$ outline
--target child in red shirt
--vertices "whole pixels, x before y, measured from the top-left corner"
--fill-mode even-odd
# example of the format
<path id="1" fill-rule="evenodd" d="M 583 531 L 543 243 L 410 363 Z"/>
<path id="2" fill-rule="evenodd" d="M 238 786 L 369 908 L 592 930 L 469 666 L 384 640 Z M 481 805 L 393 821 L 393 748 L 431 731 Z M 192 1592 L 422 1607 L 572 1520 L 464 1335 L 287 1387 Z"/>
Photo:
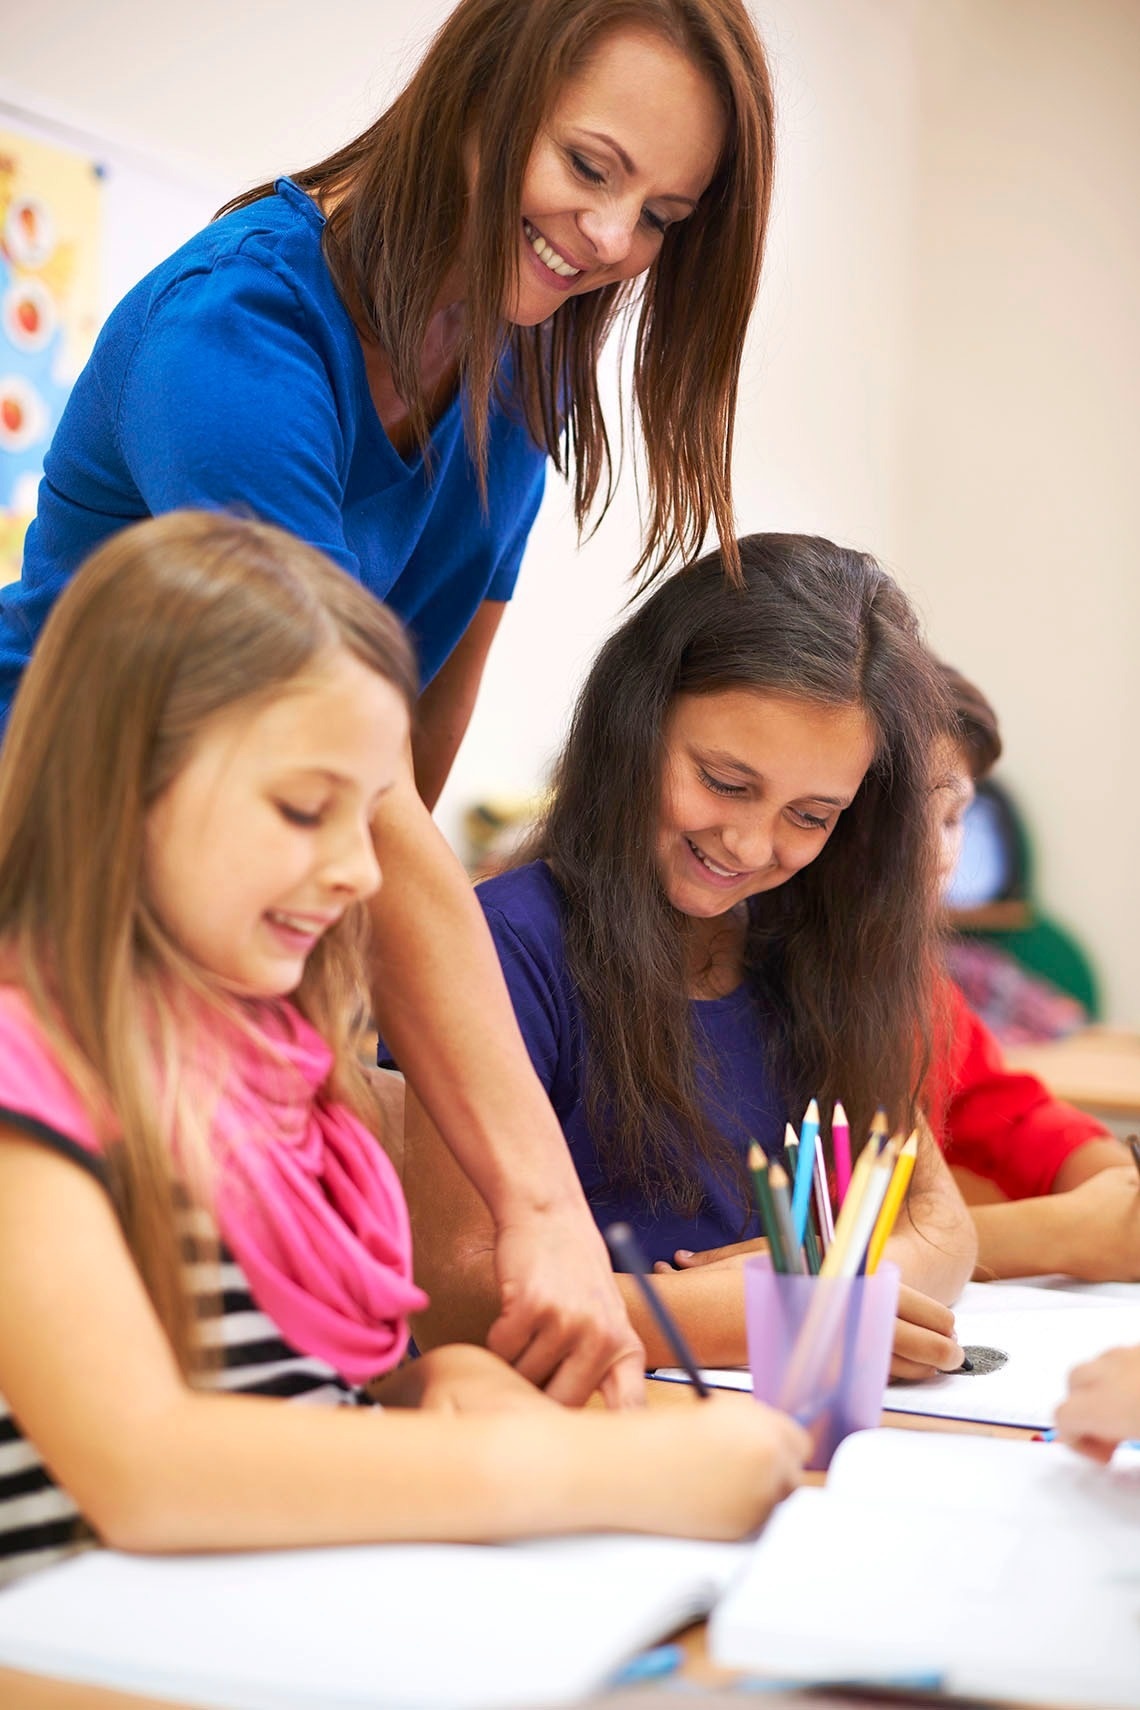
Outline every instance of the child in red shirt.
<path id="1" fill-rule="evenodd" d="M 972 1211 L 979 1235 L 978 1277 L 1002 1277 L 1059 1272 L 1094 1281 L 1140 1279 L 1140 1183 L 1127 1151 L 1096 1119 L 1053 1097 L 1036 1076 L 1007 1069 L 998 1042 L 949 978 L 944 988 L 943 1049 L 937 1056 L 929 1077 L 928 1111 L 930 1122 Z M 952 698 L 953 722 L 936 754 L 934 799 L 941 845 L 941 875 L 947 883 L 959 860 L 964 814 L 974 798 L 975 781 L 988 772 L 1002 752 L 996 714 L 979 690 L 947 665 L 943 671 Z"/>

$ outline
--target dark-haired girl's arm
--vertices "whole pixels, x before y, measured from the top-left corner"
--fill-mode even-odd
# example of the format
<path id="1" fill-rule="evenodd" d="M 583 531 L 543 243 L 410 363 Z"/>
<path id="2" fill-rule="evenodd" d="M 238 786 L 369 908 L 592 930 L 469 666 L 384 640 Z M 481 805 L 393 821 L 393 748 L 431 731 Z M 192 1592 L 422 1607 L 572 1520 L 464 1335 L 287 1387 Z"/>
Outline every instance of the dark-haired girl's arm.
<path id="1" fill-rule="evenodd" d="M 499 1298 L 493 1259 L 494 1233 L 489 1212 L 446 1148 L 421 1104 L 409 1093 L 406 1110 L 404 1182 L 412 1217 L 416 1279 L 431 1296 L 431 1308 L 413 1321 L 418 1345 L 431 1348 L 456 1340 L 483 1342 L 498 1312 Z M 748 1363 L 740 1267 L 746 1257 L 763 1248 L 764 1242 L 751 1241 L 707 1252 L 676 1255 L 678 1268 L 658 1270 L 655 1281 L 701 1365 L 716 1367 Z M 904 1284 L 900 1296 L 891 1373 L 896 1377 L 917 1378 L 960 1365 L 963 1353 L 954 1338 L 954 1317 L 948 1306 Z M 676 1360 L 631 1278 L 618 1275 L 617 1282 L 635 1330 L 645 1348 L 646 1366 L 673 1365 Z"/>

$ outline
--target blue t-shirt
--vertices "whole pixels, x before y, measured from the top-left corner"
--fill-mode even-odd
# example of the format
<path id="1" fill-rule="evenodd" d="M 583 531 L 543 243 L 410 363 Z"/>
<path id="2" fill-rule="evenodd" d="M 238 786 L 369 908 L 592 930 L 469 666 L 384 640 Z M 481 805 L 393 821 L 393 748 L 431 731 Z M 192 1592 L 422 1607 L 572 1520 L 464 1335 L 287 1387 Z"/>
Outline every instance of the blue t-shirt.
<path id="1" fill-rule="evenodd" d="M 566 965 L 563 937 L 564 898 L 546 863 L 536 862 L 484 882 L 476 892 L 488 922 L 531 1061 L 556 1111 L 582 1185 L 600 1229 L 619 1219 L 632 1225 L 650 1261 L 671 1260 L 678 1247 L 698 1251 L 753 1237 L 761 1232 L 755 1213 L 745 1212 L 731 1186 L 702 1171 L 706 1197 L 695 1217 L 666 1208 L 653 1212 L 635 1195 L 614 1189 L 606 1180 L 586 1115 L 584 1080 L 585 1032 L 578 995 Z M 781 1156 L 787 1111 L 766 1070 L 764 1043 L 765 1023 L 762 1003 L 746 983 L 725 997 L 690 1004 L 696 1040 L 716 1072 L 716 1083 L 700 1070 L 705 1107 L 742 1159 L 753 1139 L 771 1156 Z"/>
<path id="2" fill-rule="evenodd" d="M 0 590 L 0 729 L 28 655 L 55 598 L 87 554 L 112 533 L 134 521 L 181 507 L 224 508 L 283 526 L 326 552 L 405 619 L 416 639 L 423 683 L 430 681 L 457 643 L 482 601 L 509 599 L 543 490 L 546 458 L 516 416 L 494 406 L 489 426 L 488 511 L 484 514 L 464 438 L 462 393 L 454 399 L 433 430 L 430 475 L 419 452 L 401 458 L 382 428 L 371 398 L 359 338 L 329 273 L 320 247 L 324 218 L 312 200 L 286 178 L 273 194 L 208 226 L 138 284 L 114 310 L 72 392 L 47 455 L 20 581 Z"/>

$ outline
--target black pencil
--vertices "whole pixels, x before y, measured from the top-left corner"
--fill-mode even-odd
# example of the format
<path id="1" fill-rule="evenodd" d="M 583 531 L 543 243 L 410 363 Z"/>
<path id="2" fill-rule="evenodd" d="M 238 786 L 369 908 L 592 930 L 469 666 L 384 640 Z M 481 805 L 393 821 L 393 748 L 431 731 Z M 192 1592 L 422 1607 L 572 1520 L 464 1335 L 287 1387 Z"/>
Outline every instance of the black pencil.
<path id="1" fill-rule="evenodd" d="M 647 1262 L 631 1227 L 626 1222 L 611 1224 L 605 1231 L 605 1240 L 614 1259 L 623 1270 L 633 1276 L 653 1317 L 699 1397 L 706 1400 L 710 1395 L 710 1390 L 703 1380 L 679 1327 L 651 1283 Z"/>

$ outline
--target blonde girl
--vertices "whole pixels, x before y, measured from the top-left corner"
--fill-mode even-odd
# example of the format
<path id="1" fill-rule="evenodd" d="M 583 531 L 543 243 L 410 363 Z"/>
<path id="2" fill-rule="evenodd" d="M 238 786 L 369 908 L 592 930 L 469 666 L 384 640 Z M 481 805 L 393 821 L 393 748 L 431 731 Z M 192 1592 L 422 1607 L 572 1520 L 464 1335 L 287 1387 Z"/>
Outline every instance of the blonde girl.
<path id="1" fill-rule="evenodd" d="M 402 1368 L 408 1312 L 426 1303 L 413 1280 L 406 1208 L 394 1170 L 377 1143 L 369 1077 L 358 1056 L 366 901 L 381 883 L 372 840 L 407 741 L 414 665 L 398 623 L 351 578 L 280 530 L 220 516 L 177 512 L 124 532 L 98 551 L 57 604 L 21 688 L 0 765 L 0 1542 L 0 1575 L 10 1578 L 55 1559 L 92 1534 L 125 1550 L 227 1549 L 375 1539 L 496 1538 L 561 1528 L 612 1527 L 730 1535 L 753 1527 L 793 1480 L 802 1436 L 778 1415 L 708 1406 L 668 1417 L 566 1413 L 489 1353 L 452 1347 Z M 417 1417 L 356 1406 L 364 1382 L 385 1372 L 384 1399 L 427 1410 Z"/>

